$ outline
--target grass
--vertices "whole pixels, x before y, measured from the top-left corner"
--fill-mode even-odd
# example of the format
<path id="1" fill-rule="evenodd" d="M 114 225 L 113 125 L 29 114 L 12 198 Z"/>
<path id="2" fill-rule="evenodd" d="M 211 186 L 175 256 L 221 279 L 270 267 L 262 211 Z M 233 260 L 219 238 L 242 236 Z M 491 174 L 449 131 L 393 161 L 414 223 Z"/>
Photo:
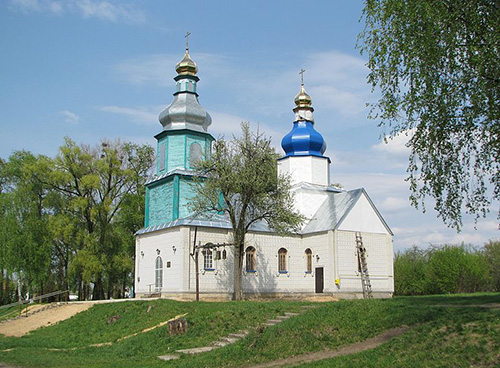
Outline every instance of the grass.
<path id="1" fill-rule="evenodd" d="M 1 321 L 17 317 L 20 313 L 20 312 L 25 310 L 27 307 L 27 305 L 23 305 L 21 308 L 19 305 L 15 305 L 7 308 L 4 308 L 0 309 L 0 321 Z"/>
<path id="2" fill-rule="evenodd" d="M 56 325 L 40 329 L 20 338 L 0 337 L 0 362 L 26 367 L 154 367 L 217 367 L 244 366 L 274 360 L 308 352 L 334 348 L 375 336 L 390 328 L 406 325 L 416 326 L 405 334 L 371 351 L 305 365 L 302 367 L 348 367 L 359 364 L 366 367 L 475 366 L 495 366 L 500 364 L 500 310 L 465 306 L 475 304 L 500 303 L 500 293 L 472 295 L 415 297 L 400 297 L 388 300 L 358 300 L 333 303 L 319 303 L 297 316 L 271 327 L 263 327 L 263 321 L 289 311 L 299 311 L 304 303 L 289 301 L 210 303 L 200 302 L 179 302 L 167 300 L 127 302 L 96 305 L 90 309 Z M 160 361 L 156 357 L 180 349 L 204 346 L 227 334 L 249 327 L 256 327 L 248 336 L 236 343 L 214 351 L 194 356 L 182 356 L 180 360 L 169 362 Z M 188 313 L 189 330 L 185 335 L 169 336 L 166 326 L 117 342 L 118 338 L 137 332 L 183 313 Z M 112 346 L 88 347 L 92 343 L 115 342 Z M 107 323 L 111 316 L 121 316 L 116 322 Z M 67 349 L 78 348 L 70 351 L 54 351 L 49 348 Z"/>

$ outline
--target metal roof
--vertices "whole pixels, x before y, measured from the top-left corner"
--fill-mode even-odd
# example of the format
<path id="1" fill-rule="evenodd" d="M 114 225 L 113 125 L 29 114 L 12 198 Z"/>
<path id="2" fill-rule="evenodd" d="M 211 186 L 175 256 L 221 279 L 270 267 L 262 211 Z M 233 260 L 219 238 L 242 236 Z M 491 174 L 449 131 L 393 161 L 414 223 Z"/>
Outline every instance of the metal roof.
<path id="1" fill-rule="evenodd" d="M 327 197 L 313 216 L 306 224 L 298 234 L 302 235 L 332 230 L 337 229 L 363 194 L 365 195 L 372 206 L 377 215 L 391 234 L 392 232 L 384 220 L 363 188 L 347 191 L 342 191 L 336 188 L 300 183 L 300 188 L 308 190 L 322 190 L 327 192 Z M 228 229 L 232 229 L 228 216 L 215 215 L 205 218 L 188 218 L 180 219 L 162 224 L 141 229 L 137 231 L 136 235 L 144 234 L 164 229 L 180 226 L 195 226 Z M 250 230 L 260 232 L 274 232 L 265 221 L 259 221 L 251 226 Z"/>

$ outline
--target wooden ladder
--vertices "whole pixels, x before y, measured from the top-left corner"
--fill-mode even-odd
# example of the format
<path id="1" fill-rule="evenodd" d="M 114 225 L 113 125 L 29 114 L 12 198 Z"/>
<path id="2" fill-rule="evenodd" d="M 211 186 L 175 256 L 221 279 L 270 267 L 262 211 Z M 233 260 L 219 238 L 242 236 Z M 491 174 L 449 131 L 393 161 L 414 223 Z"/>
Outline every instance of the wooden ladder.
<path id="1" fill-rule="evenodd" d="M 370 279 L 367 266 L 366 255 L 366 250 L 363 245 L 362 237 L 360 232 L 356 232 L 356 244 L 358 259 L 358 266 L 360 273 L 362 284 L 363 296 L 365 299 L 369 299 L 373 298 Z"/>

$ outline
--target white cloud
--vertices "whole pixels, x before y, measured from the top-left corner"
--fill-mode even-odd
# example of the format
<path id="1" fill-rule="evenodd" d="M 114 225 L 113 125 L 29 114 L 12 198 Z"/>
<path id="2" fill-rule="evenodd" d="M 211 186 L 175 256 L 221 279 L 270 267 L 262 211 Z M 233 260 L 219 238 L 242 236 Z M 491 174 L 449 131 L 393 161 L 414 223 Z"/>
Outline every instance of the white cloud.
<path id="1" fill-rule="evenodd" d="M 400 133 L 391 138 L 392 137 L 387 137 L 379 143 L 373 146 L 372 149 L 379 152 L 384 152 L 395 155 L 400 156 L 408 157 L 410 153 L 410 149 L 406 146 L 407 144 L 414 134 L 415 130 L 411 129 L 412 130 L 407 130 Z"/>
<path id="2" fill-rule="evenodd" d="M 64 116 L 66 122 L 70 124 L 78 124 L 80 121 L 81 120 L 79 116 L 76 114 L 68 110 L 63 110 L 59 112 L 62 116 Z"/>
<path id="3" fill-rule="evenodd" d="M 146 84 L 163 87 L 171 86 L 173 91 L 175 86 L 171 78 L 175 76 L 175 72 L 173 66 L 180 60 L 180 56 L 175 57 L 172 55 L 156 54 L 154 55 L 141 56 L 123 61 L 114 67 L 114 72 L 118 77 L 120 79 L 135 85 L 142 85 Z"/>
<path id="4" fill-rule="evenodd" d="M 136 108 L 115 106 L 104 106 L 97 108 L 101 111 L 123 115 L 129 117 L 132 122 L 140 124 L 144 124 L 148 125 L 159 124 L 158 120 L 158 116 L 160 112 L 164 109 L 164 107 L 158 106 L 140 107 Z"/>
<path id="5" fill-rule="evenodd" d="M 74 3 L 76 7 L 84 17 L 94 17 L 115 22 L 122 20 L 129 23 L 141 23 L 145 21 L 145 16 L 143 12 L 130 6 L 121 4 L 119 6 L 107 1 L 80 0 Z"/>
<path id="6" fill-rule="evenodd" d="M 306 89 L 312 98 L 315 108 L 329 111 L 333 110 L 346 117 L 366 115 L 366 102 L 371 98 L 370 90 L 366 84 L 365 78 L 368 72 L 363 59 L 344 54 L 337 51 L 310 54 L 303 60 L 298 60 L 284 69 L 282 62 L 277 63 L 275 69 L 270 69 L 271 61 L 261 64 L 249 64 L 246 60 L 242 60 L 226 55 L 190 52 L 193 60 L 198 64 L 204 87 L 209 89 L 220 88 L 227 85 L 233 90 L 237 80 L 237 93 L 227 96 L 232 101 L 226 101 L 228 105 L 237 105 L 237 111 L 251 110 L 262 114 L 275 116 L 282 113 L 288 113 L 293 106 L 293 98 L 300 88 L 299 70 L 302 65 L 307 69 L 305 79 Z M 115 71 L 120 78 L 132 84 L 149 84 L 164 87 L 173 85 L 169 76 L 175 77 L 174 66 L 183 55 L 179 52 L 174 54 L 152 54 L 126 60 L 115 66 Z"/>
<path id="7" fill-rule="evenodd" d="M 85 18 L 97 18 L 103 20 L 114 22 L 122 21 L 128 23 L 143 23 L 146 18 L 143 11 L 127 4 L 121 4 L 114 2 L 103 0 L 68 0 L 64 1 L 56 0 L 10 0 L 9 6 L 13 10 L 20 11 L 26 14 L 35 12 L 62 15 L 66 13 L 72 13 L 77 14 Z"/>
<path id="8" fill-rule="evenodd" d="M 386 197 L 379 205 L 381 211 L 389 213 L 390 212 L 400 212 L 398 211 L 409 209 L 410 205 L 408 198 L 404 198 L 391 196 L 390 197 Z"/>

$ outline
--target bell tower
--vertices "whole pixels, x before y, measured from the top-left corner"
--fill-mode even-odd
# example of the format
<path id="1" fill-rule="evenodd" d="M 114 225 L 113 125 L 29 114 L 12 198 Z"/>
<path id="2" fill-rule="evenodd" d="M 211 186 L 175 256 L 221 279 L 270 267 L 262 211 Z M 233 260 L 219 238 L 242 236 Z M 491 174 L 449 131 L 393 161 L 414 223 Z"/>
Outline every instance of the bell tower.
<path id="1" fill-rule="evenodd" d="M 156 173 L 146 184 L 146 202 L 145 227 L 161 225 L 190 215 L 187 203 L 194 194 L 190 182 L 195 174 L 194 167 L 196 162 L 210 155 L 213 137 L 207 130 L 212 121 L 211 117 L 199 103 L 197 89 L 199 79 L 197 75 L 198 69 L 196 64 L 191 58 L 189 53 L 188 32 L 186 36 L 186 48 L 184 56 L 176 66 L 177 76 L 173 79 L 177 82 L 173 102 L 160 113 L 159 120 L 164 129 L 155 136 L 157 143 Z"/>

